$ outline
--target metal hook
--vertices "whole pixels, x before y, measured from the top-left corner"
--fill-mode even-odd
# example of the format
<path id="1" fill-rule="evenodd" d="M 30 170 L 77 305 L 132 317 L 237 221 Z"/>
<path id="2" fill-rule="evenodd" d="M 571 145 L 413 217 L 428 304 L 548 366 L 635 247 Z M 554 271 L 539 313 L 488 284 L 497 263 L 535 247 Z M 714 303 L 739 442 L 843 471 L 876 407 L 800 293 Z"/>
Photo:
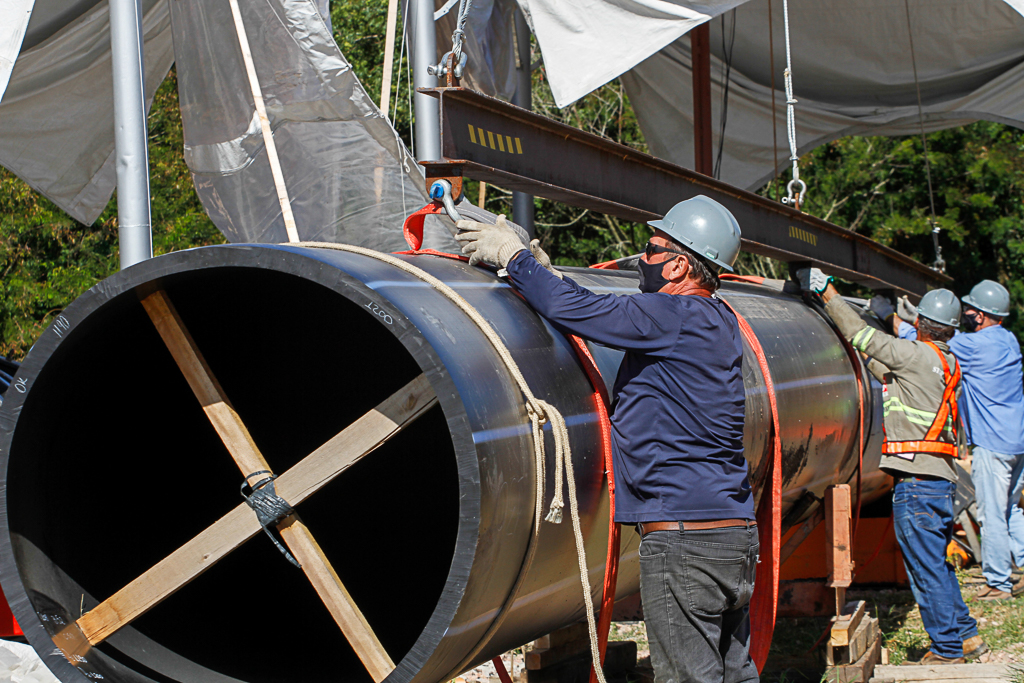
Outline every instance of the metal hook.
<path id="1" fill-rule="evenodd" d="M 450 182 L 443 179 L 439 179 L 432 184 L 430 188 L 429 195 L 432 200 L 441 202 L 452 221 L 456 223 L 462 219 L 461 215 L 456 208 L 454 200 L 452 196 L 452 186 Z"/>
<path id="2" fill-rule="evenodd" d="M 782 198 L 782 203 L 785 204 L 790 205 L 798 209 L 806 192 L 807 187 L 805 182 L 798 178 L 797 178 L 790 181 L 787 185 L 787 197 Z M 798 191 L 794 192 L 794 184 L 799 184 L 800 188 Z"/>

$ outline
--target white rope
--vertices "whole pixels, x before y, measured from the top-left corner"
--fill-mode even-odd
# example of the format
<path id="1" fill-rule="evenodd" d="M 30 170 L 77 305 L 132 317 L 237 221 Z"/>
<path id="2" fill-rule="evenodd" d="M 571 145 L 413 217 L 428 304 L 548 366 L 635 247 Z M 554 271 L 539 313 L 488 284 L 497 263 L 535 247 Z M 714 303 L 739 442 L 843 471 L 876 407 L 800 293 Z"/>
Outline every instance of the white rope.
<path id="1" fill-rule="evenodd" d="M 319 242 L 303 242 L 290 246 L 339 250 L 363 255 L 389 264 L 429 284 L 457 306 L 481 331 L 492 345 L 525 398 L 526 411 L 530 419 L 534 445 L 535 475 L 536 484 L 533 528 L 526 559 L 515 584 L 500 614 L 479 642 L 478 651 L 503 620 L 516 596 L 536 551 L 536 540 L 539 535 L 543 512 L 545 457 L 543 424 L 550 421 L 555 447 L 556 492 L 544 521 L 560 523 L 564 504 L 562 499 L 563 469 L 568 490 L 570 515 L 572 523 L 588 625 L 592 659 L 599 683 L 606 683 L 600 661 L 596 622 L 580 520 L 567 426 L 563 417 L 556 407 L 534 396 L 526 380 L 508 349 L 486 318 L 451 287 L 427 272 L 399 258 L 366 248 L 343 244 Z"/>
<path id="2" fill-rule="evenodd" d="M 789 14 L 788 9 L 788 0 L 783 0 L 785 36 L 787 67 L 784 74 L 787 110 L 787 131 L 790 150 L 790 159 L 792 163 L 792 179 L 787 185 L 787 197 L 782 201 L 799 209 L 800 204 L 804 202 L 806 191 L 806 183 L 799 178 L 799 158 L 797 150 L 795 115 L 795 106 L 797 102 L 793 93 Z"/>

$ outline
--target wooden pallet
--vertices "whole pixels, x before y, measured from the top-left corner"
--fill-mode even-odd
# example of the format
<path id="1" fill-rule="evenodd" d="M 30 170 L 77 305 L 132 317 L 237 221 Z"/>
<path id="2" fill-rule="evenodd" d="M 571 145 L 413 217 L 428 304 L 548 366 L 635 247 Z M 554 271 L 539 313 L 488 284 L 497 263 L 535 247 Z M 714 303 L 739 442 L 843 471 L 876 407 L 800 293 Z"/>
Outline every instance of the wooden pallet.
<path id="1" fill-rule="evenodd" d="M 898 683 L 924 681 L 931 683 L 954 683 L 962 681 L 969 683 L 1008 683 L 1020 670 L 1006 664 L 958 664 L 954 665 L 922 666 L 916 665 L 890 666 L 877 666 L 869 683 Z"/>

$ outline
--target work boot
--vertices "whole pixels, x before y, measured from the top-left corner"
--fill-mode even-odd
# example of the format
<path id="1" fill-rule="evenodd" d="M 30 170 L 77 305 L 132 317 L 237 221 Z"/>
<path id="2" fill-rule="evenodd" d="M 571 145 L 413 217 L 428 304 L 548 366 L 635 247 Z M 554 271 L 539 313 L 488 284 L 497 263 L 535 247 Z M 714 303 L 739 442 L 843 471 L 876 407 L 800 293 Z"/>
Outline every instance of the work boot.
<path id="1" fill-rule="evenodd" d="M 1011 593 L 1013 597 L 1017 597 L 1024 593 L 1024 575 L 1011 587 Z"/>
<path id="2" fill-rule="evenodd" d="M 972 661 L 978 658 L 985 653 L 989 652 L 989 648 L 979 634 L 963 641 L 963 656 L 965 660 Z"/>
<path id="3" fill-rule="evenodd" d="M 975 596 L 974 600 L 979 601 L 998 601 L 1011 600 L 1014 596 L 1009 592 L 1003 591 L 987 585 Z"/>
<path id="4" fill-rule="evenodd" d="M 930 651 L 928 651 L 917 664 L 924 666 L 955 664 L 965 664 L 965 657 L 947 658 Z"/>

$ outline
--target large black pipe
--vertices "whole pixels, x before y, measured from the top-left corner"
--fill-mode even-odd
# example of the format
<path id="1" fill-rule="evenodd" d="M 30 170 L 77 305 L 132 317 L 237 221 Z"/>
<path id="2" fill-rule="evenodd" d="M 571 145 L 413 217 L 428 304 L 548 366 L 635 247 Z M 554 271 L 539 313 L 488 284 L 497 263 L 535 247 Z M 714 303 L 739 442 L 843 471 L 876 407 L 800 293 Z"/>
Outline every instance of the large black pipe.
<path id="1" fill-rule="evenodd" d="M 479 329 L 446 298 L 414 276 L 372 258 L 341 251 L 284 246 L 233 245 L 178 252 L 133 266 L 87 291 L 43 334 L 18 372 L 19 392 L 9 392 L 0 411 L 0 579 L 18 622 L 37 651 L 62 681 L 167 682 L 370 680 L 302 573 L 288 564 L 261 534 L 129 626 L 72 662 L 62 654 L 53 636 L 238 504 L 239 473 L 139 303 L 139 292 L 164 287 L 272 468 L 284 471 L 419 373 L 426 372 L 440 404 L 298 508 L 398 668 L 388 680 L 434 683 L 583 616 L 570 524 L 543 524 L 534 563 L 523 569 L 532 523 L 534 480 L 531 437 L 522 397 Z M 747 284 L 726 284 L 723 296 L 747 318 L 764 347 L 776 387 L 784 442 L 784 509 L 793 524 L 829 484 L 851 480 L 857 464 L 857 370 L 832 328 L 797 296 Z M 449 259 L 410 255 L 403 258 L 446 282 L 486 316 L 508 346 L 536 395 L 558 406 L 568 422 L 593 591 L 599 595 L 605 552 L 608 504 L 599 445 L 600 433 L 592 388 L 569 343 L 492 273 Z M 748 348 L 744 364 L 747 399 L 746 451 L 755 482 L 766 472 L 770 418 L 764 380 Z M 877 497 L 887 486 L 877 467 L 881 408 L 876 385 L 867 395 L 869 443 L 865 498 Z M 571 269 L 566 274 L 595 291 L 625 294 L 637 290 L 633 273 Z M 625 530 L 618 597 L 638 591 L 637 536 Z M 480 643 L 524 569 L 523 587 L 499 629 Z M 608 383 L 612 383 L 621 353 L 590 345 Z M 551 501 L 553 470 L 549 461 L 545 506 Z"/>

